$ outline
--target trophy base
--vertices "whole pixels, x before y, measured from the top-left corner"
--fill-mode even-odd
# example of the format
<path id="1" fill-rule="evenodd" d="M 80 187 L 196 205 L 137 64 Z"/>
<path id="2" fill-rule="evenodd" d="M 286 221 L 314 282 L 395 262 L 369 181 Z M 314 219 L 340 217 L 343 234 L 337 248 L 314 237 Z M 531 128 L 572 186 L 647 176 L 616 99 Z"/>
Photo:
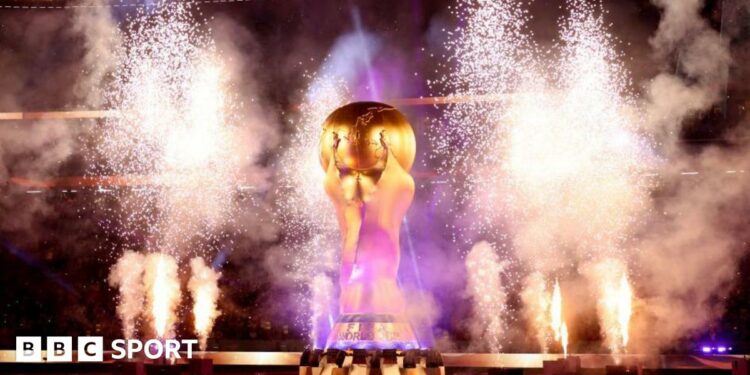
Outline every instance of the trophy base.
<path id="1" fill-rule="evenodd" d="M 330 334 L 326 344 L 326 348 L 345 349 L 419 349 L 419 344 L 411 325 L 405 318 L 387 314 L 347 314 L 339 317 Z"/>

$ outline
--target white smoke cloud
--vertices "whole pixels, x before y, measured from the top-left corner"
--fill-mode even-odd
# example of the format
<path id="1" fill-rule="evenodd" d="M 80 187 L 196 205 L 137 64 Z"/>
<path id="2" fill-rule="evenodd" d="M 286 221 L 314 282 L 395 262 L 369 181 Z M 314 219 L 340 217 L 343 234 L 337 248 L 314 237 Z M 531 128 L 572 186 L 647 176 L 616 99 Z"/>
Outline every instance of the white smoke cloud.
<path id="1" fill-rule="evenodd" d="M 710 27 L 700 13 L 704 5 L 702 0 L 676 1 L 654 0 L 654 4 L 662 9 L 662 18 L 657 31 L 650 41 L 656 57 L 663 65 L 663 71 L 646 85 L 645 109 L 647 130 L 657 136 L 668 161 L 660 170 L 661 178 L 654 200 L 654 214 L 637 244 L 635 286 L 640 299 L 636 307 L 633 325 L 633 346 L 643 351 L 659 350 L 702 330 L 723 313 L 723 301 L 733 284 L 737 262 L 743 253 L 742 237 L 737 228 L 748 204 L 742 193 L 748 188 L 748 178 L 739 171 L 749 166 L 745 161 L 750 154 L 747 144 L 740 143 L 727 149 L 707 145 L 698 153 L 685 151 L 680 143 L 680 134 L 697 114 L 707 111 L 721 99 L 731 60 L 729 40 Z M 681 172 L 696 171 L 699 175 L 685 176 Z M 727 171 L 738 170 L 736 174 L 727 175 Z"/>
<path id="2" fill-rule="evenodd" d="M 662 17 L 655 35 L 650 40 L 656 59 L 662 63 L 664 70 L 646 85 L 646 126 L 667 146 L 672 145 L 678 138 L 685 119 L 707 109 L 719 99 L 726 80 L 731 59 L 728 40 L 712 29 L 700 14 L 704 4 L 703 0 L 670 1 L 666 0 L 653 0 L 654 4 L 662 9 Z"/>
<path id="3" fill-rule="evenodd" d="M 654 350 L 669 346 L 679 339 L 699 332 L 712 322 L 721 317 L 724 299 L 732 289 L 739 259 L 745 254 L 743 228 L 746 224 L 743 218 L 748 207 L 746 193 L 750 185 L 747 173 L 739 172 L 750 167 L 747 161 L 750 156 L 748 144 L 731 150 L 710 147 L 698 155 L 675 155 L 672 166 L 664 171 L 669 177 L 665 179 L 658 208 L 660 215 L 643 235 L 637 258 L 639 274 L 635 282 L 643 300 L 640 304 L 639 319 L 635 319 L 634 338 L 644 350 Z M 697 170 L 702 172 L 696 176 L 681 176 L 680 171 Z M 737 172 L 727 175 L 728 170 Z"/>
<path id="4" fill-rule="evenodd" d="M 201 351 L 205 351 L 207 346 L 207 341 L 213 327 L 216 318 L 221 314 L 217 307 L 217 303 L 220 293 L 218 283 L 221 273 L 215 270 L 205 263 L 204 258 L 196 257 L 190 261 L 191 276 L 188 282 L 188 289 L 191 295 L 193 303 L 193 308 L 194 330 L 199 339 L 199 346 Z"/>
<path id="5" fill-rule="evenodd" d="M 144 276 L 145 258 L 142 254 L 131 251 L 125 251 L 112 268 L 108 279 L 110 286 L 117 288 L 119 293 L 117 312 L 121 320 L 124 338 L 129 339 L 135 337 L 137 327 L 138 319 L 142 312 L 145 300 Z"/>

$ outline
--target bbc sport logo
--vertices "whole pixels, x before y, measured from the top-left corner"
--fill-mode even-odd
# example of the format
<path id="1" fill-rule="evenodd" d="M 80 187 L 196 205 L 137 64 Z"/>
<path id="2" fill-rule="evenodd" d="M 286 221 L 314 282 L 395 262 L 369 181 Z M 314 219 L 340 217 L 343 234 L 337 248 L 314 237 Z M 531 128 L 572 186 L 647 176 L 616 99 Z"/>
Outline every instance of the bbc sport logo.
<path id="1" fill-rule="evenodd" d="M 198 340 L 192 339 L 184 339 L 180 340 L 172 339 L 161 340 L 151 339 L 144 342 L 136 339 L 117 339 L 112 341 L 110 350 L 112 353 L 111 358 L 115 360 L 124 359 L 133 359 L 134 355 L 142 352 L 148 359 L 181 359 L 180 350 L 184 345 L 185 358 L 192 359 L 193 345 L 197 345 Z M 16 362 L 73 362 L 73 336 L 48 336 L 46 340 L 46 359 L 43 355 L 42 336 L 17 336 L 16 341 Z M 104 339 L 100 336 L 79 336 L 77 340 L 76 362 L 104 362 Z"/>

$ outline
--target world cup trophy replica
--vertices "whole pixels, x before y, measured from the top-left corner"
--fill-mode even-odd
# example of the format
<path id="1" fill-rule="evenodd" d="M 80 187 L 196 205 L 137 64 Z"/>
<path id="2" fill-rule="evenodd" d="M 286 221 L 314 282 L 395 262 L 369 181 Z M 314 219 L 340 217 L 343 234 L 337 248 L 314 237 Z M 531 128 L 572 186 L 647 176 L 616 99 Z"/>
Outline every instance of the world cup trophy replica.
<path id="1" fill-rule="evenodd" d="M 374 102 L 356 102 L 336 109 L 325 121 L 320 143 L 320 160 L 325 172 L 325 190 L 335 207 L 342 239 L 341 266 L 339 282 L 340 290 L 340 315 L 327 340 L 327 347 L 340 349 L 369 348 L 410 349 L 419 347 L 415 333 L 406 315 L 405 300 L 396 280 L 400 259 L 399 233 L 402 220 L 413 199 L 415 188 L 414 180 L 409 173 L 415 158 L 416 146 L 414 132 L 405 117 L 392 106 Z"/>

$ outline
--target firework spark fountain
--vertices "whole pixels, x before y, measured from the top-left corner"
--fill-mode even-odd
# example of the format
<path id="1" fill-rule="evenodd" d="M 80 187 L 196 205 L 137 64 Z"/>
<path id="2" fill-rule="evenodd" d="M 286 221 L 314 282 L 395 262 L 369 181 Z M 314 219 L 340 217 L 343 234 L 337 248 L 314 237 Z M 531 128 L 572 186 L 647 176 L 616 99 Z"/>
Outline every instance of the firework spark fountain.
<path id="1" fill-rule="evenodd" d="M 614 259 L 607 259 L 585 267 L 586 276 L 597 286 L 597 294 L 598 300 L 597 309 L 600 324 L 605 344 L 613 353 L 620 353 L 626 351 L 629 339 L 630 319 L 632 312 L 633 293 L 627 277 L 627 269 L 623 263 Z"/>
<path id="2" fill-rule="evenodd" d="M 471 101 L 449 105 L 444 112 L 447 127 L 433 126 L 434 131 L 430 135 L 436 155 L 445 155 L 438 168 L 442 176 L 447 176 L 457 192 L 450 200 L 458 207 L 450 210 L 450 214 L 473 224 L 468 231 L 457 225 L 454 229 L 459 233 L 459 240 L 463 246 L 475 243 L 473 237 L 482 232 L 493 231 L 494 226 L 503 216 L 502 210 L 482 210 L 487 202 L 499 200 L 498 193 L 491 190 L 489 186 L 501 186 L 501 175 L 495 172 L 500 162 L 501 141 L 505 130 L 501 127 L 506 101 Z M 447 87 L 446 97 L 493 97 L 510 93 L 517 89 L 521 80 L 524 66 L 532 66 L 536 63 L 530 59 L 529 48 L 533 42 L 525 27 L 528 17 L 524 9 L 511 1 L 494 2 L 466 0 L 459 2 L 455 14 L 465 25 L 458 29 L 446 46 L 450 53 L 449 60 L 455 63 L 454 71 L 430 85 Z"/>
<path id="3" fill-rule="evenodd" d="M 551 313 L 550 320 L 551 326 L 554 332 L 554 337 L 556 341 L 561 341 L 561 329 L 563 324 L 562 311 L 562 298 L 559 283 L 556 279 L 555 283 L 552 296 L 551 308 L 550 313 Z"/>
<path id="4" fill-rule="evenodd" d="M 191 275 L 188 286 L 193 302 L 193 306 L 194 330 L 199 339 L 199 346 L 201 351 L 205 351 L 207 346 L 207 341 L 213 327 L 215 319 L 221 314 L 217 307 L 217 302 L 220 292 L 218 285 L 218 281 L 222 274 L 216 271 L 206 264 L 203 258 L 197 257 L 190 260 Z"/>
<path id="5" fill-rule="evenodd" d="M 648 186 L 641 174 L 648 161 L 648 144 L 636 135 L 639 119 L 634 111 L 633 100 L 627 90 L 628 79 L 618 62 L 619 56 L 614 52 L 610 38 L 603 30 L 603 19 L 593 16 L 596 9 L 584 2 L 569 0 L 570 16 L 562 25 L 561 37 L 564 43 L 555 79 L 525 83 L 528 94 L 519 95 L 508 108 L 506 150 L 500 167 L 504 169 L 508 191 L 508 207 L 515 219 L 514 242 L 519 256 L 534 268 L 552 272 L 567 259 L 583 260 L 605 256 L 621 256 L 627 239 L 638 219 L 648 208 Z"/>
<path id="6" fill-rule="evenodd" d="M 563 302 L 561 290 L 558 280 L 556 278 L 551 298 L 550 321 L 551 328 L 554 332 L 555 340 L 561 344 L 564 354 L 567 354 L 568 340 L 569 339 L 567 325 L 564 319 L 563 306 Z"/>
<path id="7" fill-rule="evenodd" d="M 501 261 L 494 248 L 488 242 L 480 242 L 475 245 L 468 254 L 465 261 L 468 275 L 467 290 L 472 299 L 474 312 L 476 316 L 476 320 L 472 322 L 470 329 L 474 337 L 483 343 L 485 349 L 498 353 L 502 347 L 502 341 L 506 326 L 505 322 L 506 296 L 501 277 L 506 265 Z"/>
<path id="8" fill-rule="evenodd" d="M 541 273 L 535 272 L 525 279 L 525 287 L 521 294 L 521 298 L 524 304 L 524 313 L 529 321 L 530 327 L 536 334 L 537 340 L 542 351 L 546 353 L 552 340 L 559 343 L 566 353 L 568 340 L 567 325 L 564 319 L 562 294 L 558 279 L 556 279 L 551 293 L 547 288 L 545 280 Z"/>
<path id="9" fill-rule="evenodd" d="M 627 276 L 624 272 L 621 278 L 617 292 L 616 290 L 617 300 L 617 309 L 618 322 L 622 339 L 622 347 L 626 348 L 628 344 L 629 340 L 630 319 L 632 314 L 632 301 L 633 297 L 631 288 L 627 279 Z"/>
<path id="10" fill-rule="evenodd" d="M 444 122 L 449 124 L 448 130 L 437 125 L 433 138 L 437 152 L 451 156 L 441 166 L 443 176 L 466 176 L 452 183 L 455 188 L 459 210 L 471 227 L 461 235 L 470 238 L 478 234 L 503 240 L 505 233 L 511 233 L 514 252 L 525 269 L 544 276 L 597 259 L 624 259 L 628 257 L 627 242 L 649 208 L 649 182 L 642 173 L 651 160 L 651 142 L 639 134 L 641 116 L 629 87 L 629 78 L 614 47 L 616 42 L 606 30 L 600 4 L 577 0 L 565 1 L 569 14 L 560 23 L 560 42 L 556 49 L 541 54 L 527 26 L 528 17 L 521 2 L 489 2 L 465 0 L 459 3 L 456 14 L 464 23 L 448 46 L 455 68 L 441 83 L 448 88 L 448 95 L 466 97 L 507 95 L 506 100 L 453 104 L 444 112 Z M 526 311 L 536 328 L 542 328 L 536 318 L 546 303 L 539 293 L 544 290 L 534 278 L 525 278 L 524 301 L 534 303 Z M 561 341 L 562 317 L 553 291 L 551 323 L 556 341 Z M 538 338 L 544 350 L 543 336 L 538 329 Z"/>
<path id="11" fill-rule="evenodd" d="M 117 287 L 119 292 L 119 298 L 117 308 L 117 312 L 122 322 L 124 338 L 129 339 L 134 337 L 137 326 L 137 319 L 141 314 L 145 297 L 145 292 L 143 284 L 144 268 L 144 261 L 145 257 L 141 254 L 127 250 L 123 255 L 111 269 L 109 277 L 109 282 L 112 287 Z"/>
<path id="12" fill-rule="evenodd" d="M 233 217 L 235 206 L 233 196 L 239 184 L 243 183 L 240 173 L 250 160 L 243 143 L 243 129 L 238 126 L 238 105 L 229 88 L 229 77 L 221 55 L 199 21 L 191 16 L 191 4 L 183 2 L 166 2 L 147 12 L 142 10 L 128 22 L 121 36 L 122 44 L 116 48 L 117 64 L 112 74 L 112 83 L 107 95 L 107 103 L 118 110 L 118 116 L 105 118 L 97 150 L 103 163 L 95 167 L 94 174 L 113 174 L 123 176 L 138 176 L 145 184 L 159 187 L 151 189 L 133 189 L 120 197 L 123 214 L 121 236 L 136 243 L 143 232 L 147 233 L 148 247 L 161 249 L 179 256 L 186 250 L 209 250 L 217 227 Z"/>
<path id="13" fill-rule="evenodd" d="M 144 283 L 147 293 L 147 310 L 150 315 L 149 317 L 153 331 L 157 338 L 162 339 L 172 337 L 174 324 L 177 320 L 176 309 L 180 302 L 181 294 L 177 263 L 174 257 L 163 253 L 151 253 L 146 256 L 145 264 Z"/>

